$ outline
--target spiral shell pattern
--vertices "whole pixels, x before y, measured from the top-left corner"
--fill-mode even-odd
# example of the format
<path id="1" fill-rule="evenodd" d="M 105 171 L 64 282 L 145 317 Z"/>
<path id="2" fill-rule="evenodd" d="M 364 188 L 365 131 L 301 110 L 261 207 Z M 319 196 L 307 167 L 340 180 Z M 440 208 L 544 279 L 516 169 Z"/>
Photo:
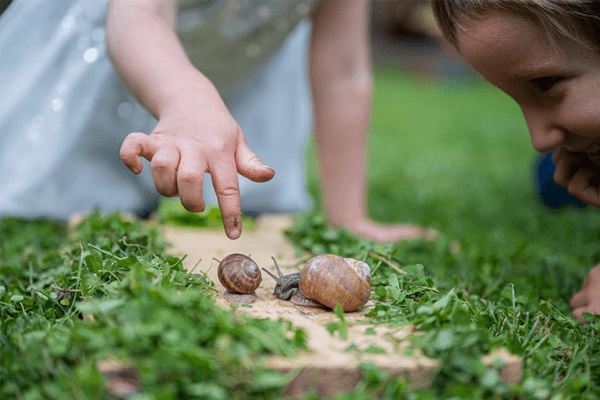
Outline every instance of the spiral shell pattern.
<path id="1" fill-rule="evenodd" d="M 218 277 L 220 282 L 229 292 L 239 294 L 245 294 L 254 292 L 258 287 L 262 279 L 260 269 L 254 261 L 249 257 L 242 254 L 235 253 L 227 256 L 220 262 L 218 269 Z"/>
<path id="2" fill-rule="evenodd" d="M 339 256 L 331 254 L 324 254 L 310 259 L 302 270 L 299 288 L 303 295 L 333 309 L 339 301 L 344 311 L 354 311 L 368 302 L 370 291 L 370 269 L 366 263 L 352 259 L 345 259 Z"/>

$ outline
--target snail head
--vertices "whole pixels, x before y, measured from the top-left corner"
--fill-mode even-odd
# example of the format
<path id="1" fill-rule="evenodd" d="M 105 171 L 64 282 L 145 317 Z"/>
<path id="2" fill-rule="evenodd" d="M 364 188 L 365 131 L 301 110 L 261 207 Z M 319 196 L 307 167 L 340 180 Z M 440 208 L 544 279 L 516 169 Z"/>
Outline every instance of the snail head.
<path id="1" fill-rule="evenodd" d="M 281 299 L 288 300 L 296 293 L 299 291 L 299 285 L 301 274 L 299 273 L 294 273 L 287 275 L 283 275 L 274 257 L 272 257 L 279 276 L 280 277 L 276 277 L 275 275 L 263 268 L 264 271 L 269 275 L 277 282 L 273 293 L 276 297 Z"/>

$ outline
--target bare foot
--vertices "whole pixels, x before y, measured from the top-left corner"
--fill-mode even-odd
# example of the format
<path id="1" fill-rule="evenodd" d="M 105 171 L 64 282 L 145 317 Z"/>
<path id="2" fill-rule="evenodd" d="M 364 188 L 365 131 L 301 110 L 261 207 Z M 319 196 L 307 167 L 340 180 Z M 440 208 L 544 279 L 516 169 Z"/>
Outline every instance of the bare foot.
<path id="1" fill-rule="evenodd" d="M 356 221 L 345 228 L 352 233 L 364 239 L 374 241 L 380 243 L 393 243 L 404 240 L 424 239 L 430 241 L 435 240 L 439 234 L 435 229 L 425 228 L 410 224 L 398 224 L 390 225 L 377 223 L 369 220 Z"/>
<path id="2" fill-rule="evenodd" d="M 584 281 L 581 290 L 572 297 L 570 304 L 573 314 L 576 318 L 582 321 L 582 323 L 587 323 L 583 318 L 583 313 L 600 314 L 600 263 L 591 269 Z"/>

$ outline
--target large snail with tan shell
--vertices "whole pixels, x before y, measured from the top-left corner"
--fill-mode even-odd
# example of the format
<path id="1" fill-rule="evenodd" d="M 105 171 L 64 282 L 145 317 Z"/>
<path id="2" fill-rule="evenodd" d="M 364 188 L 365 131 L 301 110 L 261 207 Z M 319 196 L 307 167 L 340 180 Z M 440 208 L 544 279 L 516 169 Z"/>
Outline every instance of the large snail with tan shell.
<path id="1" fill-rule="evenodd" d="M 288 300 L 295 304 L 303 306 L 333 308 L 340 303 L 344 311 L 354 311 L 368 302 L 370 291 L 370 267 L 364 262 L 331 254 L 323 254 L 310 259 L 305 265 L 301 272 L 283 276 L 275 259 L 273 258 L 279 277 L 264 269 L 277 283 L 273 294 L 279 299 Z"/>
<path id="2" fill-rule="evenodd" d="M 257 299 L 255 292 L 262 280 L 260 269 L 254 261 L 249 257 L 242 254 L 235 253 L 227 256 L 220 261 L 215 259 L 220 264 L 217 271 L 219 280 L 226 290 L 223 297 L 230 302 L 239 302 L 239 304 L 247 304 L 251 303 Z"/>

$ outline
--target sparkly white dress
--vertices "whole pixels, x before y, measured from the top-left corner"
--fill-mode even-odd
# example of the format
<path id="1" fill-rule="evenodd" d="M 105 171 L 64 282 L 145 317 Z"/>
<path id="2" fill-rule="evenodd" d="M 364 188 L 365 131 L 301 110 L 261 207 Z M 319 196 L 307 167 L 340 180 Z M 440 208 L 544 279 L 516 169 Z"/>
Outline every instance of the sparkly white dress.
<path id="1" fill-rule="evenodd" d="M 119 160 L 119 148 L 125 136 L 134 131 L 150 133 L 156 122 L 126 90 L 105 53 L 104 31 L 107 0 L 14 0 L 0 17 L 0 169 L 0 216 L 43 217 L 66 219 L 72 212 L 98 209 L 109 211 L 114 209 L 142 213 L 152 208 L 158 197 L 153 185 L 149 163 L 144 160 L 144 171 L 138 176 L 133 175 Z M 215 83 L 234 117 L 243 130 L 250 146 L 266 164 L 276 170 L 275 179 L 266 183 L 254 183 L 240 176 L 243 209 L 248 212 L 298 212 L 310 205 L 304 184 L 303 155 L 311 124 L 311 103 L 307 84 L 306 62 L 310 23 L 305 18 L 316 2 L 312 0 L 190 0 L 180 0 L 178 26 L 180 37 L 193 63 Z M 206 203 L 217 201 L 208 174 L 204 189 Z"/>

